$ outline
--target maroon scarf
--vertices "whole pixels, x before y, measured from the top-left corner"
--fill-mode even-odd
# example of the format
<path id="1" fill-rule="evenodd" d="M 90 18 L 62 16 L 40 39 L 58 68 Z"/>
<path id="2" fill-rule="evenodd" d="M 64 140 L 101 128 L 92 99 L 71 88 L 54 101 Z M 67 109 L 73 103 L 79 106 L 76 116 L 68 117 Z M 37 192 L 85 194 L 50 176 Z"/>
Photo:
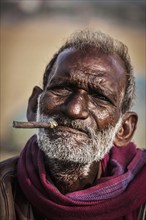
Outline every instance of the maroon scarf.
<path id="1" fill-rule="evenodd" d="M 108 220 L 121 220 L 126 218 L 128 220 L 137 220 L 137 209 L 146 201 L 146 183 L 145 185 L 146 177 L 146 152 L 136 148 L 134 144 L 132 143 L 123 148 L 113 147 L 109 154 L 102 160 L 102 164 L 103 174 L 101 178 L 96 181 L 95 185 L 87 189 L 74 192 L 64 195 L 50 182 L 46 178 L 46 173 L 43 160 L 43 155 L 42 151 L 38 149 L 36 136 L 33 136 L 28 142 L 21 154 L 18 164 L 17 175 L 20 186 L 25 195 L 28 200 L 42 217 L 54 220 L 60 219 L 69 220 L 83 219 L 86 220 Z"/>

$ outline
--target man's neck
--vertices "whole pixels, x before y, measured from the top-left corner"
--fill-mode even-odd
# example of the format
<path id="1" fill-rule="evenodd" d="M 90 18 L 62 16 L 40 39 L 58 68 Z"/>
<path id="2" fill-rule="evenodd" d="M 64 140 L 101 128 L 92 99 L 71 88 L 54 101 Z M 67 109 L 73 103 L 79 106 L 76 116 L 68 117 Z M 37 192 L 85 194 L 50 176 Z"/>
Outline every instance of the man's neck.
<path id="1" fill-rule="evenodd" d="M 86 164 L 84 165 L 77 163 L 70 162 L 60 161 L 56 159 L 51 159 L 45 158 L 45 162 L 46 172 L 49 173 L 49 178 L 50 176 L 52 180 L 61 193 L 65 194 L 76 191 L 80 190 L 85 189 L 93 185 L 96 179 L 100 177 L 101 173 L 100 164 L 99 162 L 94 162 L 90 164 Z"/>

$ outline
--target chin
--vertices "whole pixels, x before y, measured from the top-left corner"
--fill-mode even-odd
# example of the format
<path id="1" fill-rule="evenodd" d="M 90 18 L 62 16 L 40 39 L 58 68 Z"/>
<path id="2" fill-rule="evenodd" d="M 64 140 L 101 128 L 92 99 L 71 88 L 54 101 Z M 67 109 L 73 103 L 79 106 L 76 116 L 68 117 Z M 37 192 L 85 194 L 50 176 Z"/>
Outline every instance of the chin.
<path id="1" fill-rule="evenodd" d="M 61 161 L 65 161 L 84 164 L 90 164 L 94 161 L 100 161 L 108 152 L 111 148 L 112 147 L 112 143 L 111 141 L 110 144 L 108 139 L 106 144 L 105 141 L 101 141 L 101 136 L 99 140 L 92 138 L 84 137 L 81 135 L 76 135 L 69 132 L 64 133 L 66 132 L 59 131 L 55 133 L 49 134 L 45 132 L 44 133 L 44 129 L 39 129 L 38 136 L 37 134 L 39 148 L 43 151 L 46 156 L 51 159 L 56 159 Z"/>

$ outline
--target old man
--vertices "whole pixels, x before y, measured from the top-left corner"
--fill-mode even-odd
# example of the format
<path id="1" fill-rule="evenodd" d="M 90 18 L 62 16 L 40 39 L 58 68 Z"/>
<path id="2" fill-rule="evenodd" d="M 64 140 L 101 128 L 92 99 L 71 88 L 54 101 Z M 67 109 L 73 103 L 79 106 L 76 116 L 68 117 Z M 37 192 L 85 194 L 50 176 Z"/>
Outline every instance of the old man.
<path id="1" fill-rule="evenodd" d="M 135 131 L 138 117 L 131 109 L 133 103 L 135 87 L 135 81 L 127 47 L 122 43 L 101 32 L 91 32 L 86 30 L 74 33 L 53 57 L 47 66 L 43 78 L 43 88 L 35 86 L 28 103 L 27 115 L 28 121 L 36 121 L 46 123 L 52 122 L 56 125 L 51 128 L 38 128 L 38 133 L 29 139 L 19 157 L 9 159 L 1 163 L 1 213 L 2 219 L 16 219 L 25 220 L 29 219 L 70 220 L 82 219 L 87 220 L 140 220 L 144 219 L 145 212 L 146 192 L 146 152 L 137 148 L 135 144 L 131 141 Z"/>

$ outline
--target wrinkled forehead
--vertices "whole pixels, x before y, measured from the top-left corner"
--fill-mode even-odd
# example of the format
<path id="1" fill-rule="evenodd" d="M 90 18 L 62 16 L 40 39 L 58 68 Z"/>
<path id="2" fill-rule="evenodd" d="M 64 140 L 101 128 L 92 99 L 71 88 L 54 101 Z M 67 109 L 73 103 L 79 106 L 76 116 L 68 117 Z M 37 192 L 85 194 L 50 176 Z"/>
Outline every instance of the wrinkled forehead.
<path id="1" fill-rule="evenodd" d="M 126 77 L 124 62 L 122 60 L 117 54 L 106 54 L 96 49 L 84 50 L 78 50 L 74 48 L 68 48 L 64 50 L 58 55 L 58 56 L 56 61 L 53 67 L 53 70 L 61 69 L 63 72 L 70 70 L 80 71 L 80 75 L 82 75 L 82 71 L 84 73 L 96 75 L 100 74 L 105 75 L 111 76 L 111 78 L 115 78 L 115 81 L 119 80 L 121 81 L 125 81 Z"/>

